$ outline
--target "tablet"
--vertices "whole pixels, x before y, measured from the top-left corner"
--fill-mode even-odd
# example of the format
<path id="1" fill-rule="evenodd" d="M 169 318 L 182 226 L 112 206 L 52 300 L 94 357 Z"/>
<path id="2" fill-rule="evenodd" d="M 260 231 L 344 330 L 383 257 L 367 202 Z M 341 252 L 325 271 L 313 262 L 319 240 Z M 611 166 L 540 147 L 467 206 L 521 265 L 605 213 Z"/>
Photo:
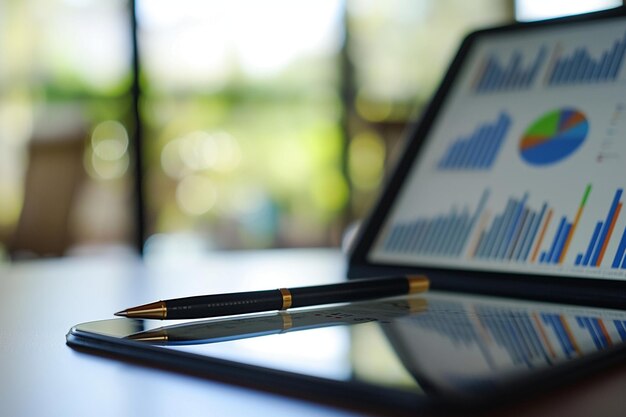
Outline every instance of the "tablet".
<path id="1" fill-rule="evenodd" d="M 145 364 L 356 409 L 395 415 L 423 410 L 475 410 L 502 405 L 514 399 L 527 398 L 555 385 L 567 383 L 626 357 L 626 311 L 588 308 L 482 296 L 432 291 L 426 294 L 319 308 L 297 309 L 293 311 L 178 323 L 146 320 L 116 319 L 80 324 L 70 330 L 66 340 L 70 346 L 104 352 Z"/>
<path id="2" fill-rule="evenodd" d="M 429 272 L 435 287 L 501 291 L 518 296 L 545 295 L 547 284 L 566 287 L 558 296 L 620 306 L 626 305 L 626 214 L 623 209 L 626 183 L 626 43 L 626 17 L 621 9 L 538 23 L 518 24 L 471 33 L 464 41 L 436 95 L 408 139 L 407 147 L 370 218 L 363 224 L 350 258 L 350 275 L 356 277 L 408 271 Z"/>

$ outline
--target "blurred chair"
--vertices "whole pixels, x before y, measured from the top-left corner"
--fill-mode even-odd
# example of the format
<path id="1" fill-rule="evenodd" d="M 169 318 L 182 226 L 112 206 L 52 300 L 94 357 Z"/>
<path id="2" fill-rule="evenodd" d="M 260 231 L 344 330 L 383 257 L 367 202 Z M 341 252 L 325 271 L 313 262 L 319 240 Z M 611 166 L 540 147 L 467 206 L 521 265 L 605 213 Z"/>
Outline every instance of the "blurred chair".
<path id="1" fill-rule="evenodd" d="M 10 256 L 14 259 L 47 256 L 62 256 L 72 243 L 68 225 L 76 193 L 85 176 L 83 165 L 83 156 L 86 134 L 81 115 L 66 109 L 60 114 L 49 115 L 36 124 L 35 131 L 28 150 L 29 161 L 25 179 L 23 206 L 17 226 L 8 247 Z"/>

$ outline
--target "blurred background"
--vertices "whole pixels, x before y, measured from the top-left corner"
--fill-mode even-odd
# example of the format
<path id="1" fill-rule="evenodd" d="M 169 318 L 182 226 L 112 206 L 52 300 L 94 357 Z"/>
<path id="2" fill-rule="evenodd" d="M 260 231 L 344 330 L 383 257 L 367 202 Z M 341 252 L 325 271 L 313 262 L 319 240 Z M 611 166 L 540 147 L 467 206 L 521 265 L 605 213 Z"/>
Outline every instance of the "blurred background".
<path id="1" fill-rule="evenodd" d="M 365 216 L 397 155 L 407 124 L 419 116 L 464 35 L 472 29 L 520 20 L 533 20 L 618 6 L 622 1 L 492 0 L 263 0 L 106 0 L 0 0 L 0 261 L 41 256 L 57 256 L 96 250 L 144 250 L 148 252 L 338 246 L 347 227 Z"/>

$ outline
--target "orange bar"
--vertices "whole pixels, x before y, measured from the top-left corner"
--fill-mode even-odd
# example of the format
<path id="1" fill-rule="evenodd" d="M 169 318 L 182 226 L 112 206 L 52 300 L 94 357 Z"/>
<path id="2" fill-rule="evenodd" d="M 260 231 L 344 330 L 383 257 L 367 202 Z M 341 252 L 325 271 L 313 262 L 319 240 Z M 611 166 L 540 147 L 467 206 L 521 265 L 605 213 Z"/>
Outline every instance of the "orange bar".
<path id="1" fill-rule="evenodd" d="M 485 212 L 482 216 L 479 226 L 476 239 L 470 252 L 472 258 L 474 258 L 480 242 L 480 236 L 482 232 L 485 228 L 490 214 L 489 211 L 485 211 Z"/>
<path id="2" fill-rule="evenodd" d="M 531 261 L 533 263 L 535 262 L 541 245 L 543 239 L 545 235 L 546 230 L 550 222 L 552 215 L 553 211 L 554 210 L 550 209 L 547 216 L 541 231 L 540 233 L 539 240 L 538 240 L 533 253 Z"/>
<path id="3" fill-rule="evenodd" d="M 564 260 L 570 244 L 576 228 L 583 211 L 585 205 L 589 195 L 591 191 L 591 183 L 586 188 L 580 205 L 576 215 L 575 219 L 569 232 L 561 254 L 559 260 L 559 264 L 562 264 Z"/>
<path id="4" fill-rule="evenodd" d="M 576 228 L 580 218 L 581 217 L 584 206 L 581 205 L 579 208 L 574 221 L 571 228 L 570 229 L 565 243 L 561 254 L 559 260 L 559 264 L 562 264 L 564 260 L 570 244 Z"/>
<path id="5" fill-rule="evenodd" d="M 596 267 L 600 266 L 601 263 L 613 231 L 615 225 L 621 210 L 622 204 L 621 202 L 617 205 L 616 210 L 615 215 L 614 215 L 607 233 L 605 241 L 604 241 L 596 263 Z"/>
<path id="6" fill-rule="evenodd" d="M 539 331 L 540 335 L 552 358 L 556 358 L 556 354 L 548 338 L 538 317 L 537 313 L 533 312 L 532 316 Z"/>
<path id="7" fill-rule="evenodd" d="M 603 335 L 607 341 L 607 343 L 610 347 L 612 345 L 612 341 L 608 332 L 602 320 L 600 319 L 598 319 L 598 323 L 600 328 Z"/>
<path id="8" fill-rule="evenodd" d="M 563 316 L 559 316 L 560 321 L 572 345 L 574 349 L 580 357 L 581 351 L 566 321 Z"/>

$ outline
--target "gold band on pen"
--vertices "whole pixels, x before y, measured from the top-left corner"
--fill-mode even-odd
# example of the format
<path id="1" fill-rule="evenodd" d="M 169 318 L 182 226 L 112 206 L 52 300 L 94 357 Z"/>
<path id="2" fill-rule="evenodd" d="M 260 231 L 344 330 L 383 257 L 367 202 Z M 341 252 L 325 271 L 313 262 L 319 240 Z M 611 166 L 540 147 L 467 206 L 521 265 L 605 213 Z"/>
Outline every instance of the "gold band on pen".
<path id="1" fill-rule="evenodd" d="M 279 310 L 284 310 L 289 309 L 292 305 L 292 296 L 290 291 L 286 288 L 280 288 L 279 291 L 281 292 L 282 298 L 282 306 Z"/>
<path id="2" fill-rule="evenodd" d="M 413 276 L 406 276 L 409 284 L 409 294 L 415 293 L 424 292 L 428 290 L 429 286 L 429 282 L 430 282 L 428 278 L 422 275 L 417 275 Z"/>

